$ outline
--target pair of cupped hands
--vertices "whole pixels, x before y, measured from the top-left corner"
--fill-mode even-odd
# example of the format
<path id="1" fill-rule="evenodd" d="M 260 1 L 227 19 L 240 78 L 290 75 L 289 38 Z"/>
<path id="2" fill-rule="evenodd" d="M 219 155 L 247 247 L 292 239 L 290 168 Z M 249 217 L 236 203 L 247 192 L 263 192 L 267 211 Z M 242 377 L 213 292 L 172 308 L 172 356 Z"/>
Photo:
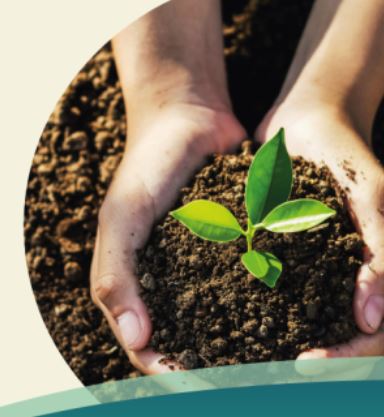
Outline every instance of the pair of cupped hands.
<path id="1" fill-rule="evenodd" d="M 233 152 L 248 135 L 229 108 L 213 108 L 199 104 L 179 103 L 164 106 L 144 116 L 142 122 L 129 131 L 125 153 L 100 211 L 99 224 L 91 272 L 91 292 L 93 300 L 103 312 L 113 332 L 134 366 L 145 374 L 153 374 L 169 372 L 169 366 L 159 362 L 162 356 L 146 347 L 151 336 L 151 323 L 147 309 L 140 297 L 138 279 L 136 275 L 136 251 L 145 245 L 154 224 L 172 208 L 180 189 L 204 163 L 208 154 Z M 347 123 L 340 121 L 332 112 L 325 109 L 306 114 L 305 108 L 299 115 L 280 108 L 271 111 L 256 132 L 256 140 L 263 142 L 272 137 L 280 127 L 285 127 L 287 146 L 291 155 L 300 155 L 317 163 L 325 162 L 330 168 L 342 187 L 348 188 L 348 202 L 352 217 L 366 244 L 364 264 L 358 273 L 353 306 L 356 322 L 361 332 L 355 339 L 344 345 L 302 353 L 298 359 L 332 357 L 375 356 L 384 355 L 384 333 L 382 327 L 384 312 L 384 174 L 381 166 L 375 158 L 367 142 Z M 341 167 L 341 163 L 347 157 L 356 172 L 356 179 L 352 181 Z"/>

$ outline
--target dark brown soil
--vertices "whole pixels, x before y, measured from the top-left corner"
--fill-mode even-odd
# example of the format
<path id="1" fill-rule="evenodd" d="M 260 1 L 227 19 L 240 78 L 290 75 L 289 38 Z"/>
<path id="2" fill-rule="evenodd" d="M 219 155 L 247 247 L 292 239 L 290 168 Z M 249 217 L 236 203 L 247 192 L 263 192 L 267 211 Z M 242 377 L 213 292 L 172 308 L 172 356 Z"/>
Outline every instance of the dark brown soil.
<path id="1" fill-rule="evenodd" d="M 291 234 L 260 233 L 254 240 L 255 249 L 270 251 L 283 261 L 284 270 L 276 288 L 272 290 L 248 274 L 240 261 L 241 254 L 247 250 L 245 240 L 240 238 L 236 242 L 223 244 L 205 241 L 193 235 L 183 226 L 169 215 L 154 230 L 146 248 L 138 255 L 143 297 L 149 309 L 154 327 L 151 346 L 171 359 L 178 359 L 187 368 L 203 367 L 272 360 L 294 359 L 301 352 L 310 348 L 332 345 L 350 340 L 357 333 L 352 310 L 354 282 L 362 257 L 362 242 L 351 221 L 341 193 L 326 167 L 319 168 L 301 159 L 294 159 L 295 179 L 291 198 L 316 198 L 336 210 L 338 214 L 329 221 L 306 232 Z M 233 212 L 246 228 L 246 215 L 243 197 L 247 171 L 252 158 L 251 143 L 245 141 L 241 155 L 216 156 L 193 180 L 191 186 L 183 189 L 178 204 L 185 204 L 196 199 L 207 199 L 223 204 Z"/>
<path id="2" fill-rule="evenodd" d="M 125 113 L 112 55 L 108 45 L 94 56 L 74 79 L 57 105 L 42 134 L 33 162 L 26 196 L 25 219 L 25 238 L 27 259 L 32 285 L 42 317 L 58 349 L 80 380 L 86 385 L 137 375 L 113 336 L 104 318 L 92 302 L 89 295 L 89 268 L 95 236 L 98 210 L 121 157 L 125 140 Z M 280 88 L 313 0 L 225 0 L 224 5 L 225 54 L 227 62 L 230 88 L 235 110 L 242 122 L 251 133 L 273 101 Z M 384 107 L 377 120 L 374 137 L 376 145 L 381 141 L 384 122 Z M 377 147 L 378 152 L 384 159 L 383 148 Z"/>
<path id="3" fill-rule="evenodd" d="M 124 145 L 126 127 L 121 93 L 110 51 L 107 46 L 95 56 L 76 77 L 57 105 L 45 128 L 33 161 L 27 190 L 25 214 L 25 242 L 28 266 L 34 292 L 44 321 L 59 350 L 78 377 L 86 384 L 92 384 L 111 379 L 118 379 L 137 374 L 118 345 L 101 313 L 92 303 L 89 292 L 89 268 L 92 255 L 97 222 L 98 209 L 121 157 Z"/>

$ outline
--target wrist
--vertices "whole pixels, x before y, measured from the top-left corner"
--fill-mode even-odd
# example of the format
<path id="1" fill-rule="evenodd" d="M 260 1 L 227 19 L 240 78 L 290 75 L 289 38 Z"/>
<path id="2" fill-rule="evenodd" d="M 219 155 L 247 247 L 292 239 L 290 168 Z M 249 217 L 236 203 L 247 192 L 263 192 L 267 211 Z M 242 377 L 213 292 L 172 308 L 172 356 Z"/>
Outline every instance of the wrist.
<path id="1" fill-rule="evenodd" d="M 194 79 L 187 74 L 180 75 L 172 73 L 172 80 L 157 79 L 155 82 L 139 83 L 123 89 L 123 93 L 126 111 L 129 116 L 128 131 L 130 137 L 135 136 L 134 133 L 145 129 L 147 125 L 151 123 L 159 117 L 166 114 L 188 114 L 189 111 L 196 115 L 196 110 L 206 110 L 217 113 L 232 113 L 230 100 L 226 88 L 222 87 L 216 85 L 207 78 L 198 80 Z"/>
<path id="2" fill-rule="evenodd" d="M 153 110 L 177 104 L 189 104 L 205 106 L 222 110 L 229 110 L 231 107 L 226 82 L 218 80 L 201 69 L 194 72 L 182 68 L 170 69 L 168 74 L 154 74 L 148 75 L 142 74 L 122 84 L 123 84 L 123 94 L 127 111 L 134 111 L 140 107 L 147 110 Z"/>
<path id="3" fill-rule="evenodd" d="M 141 111 L 137 108 L 135 112 L 128 113 L 126 152 L 128 152 L 140 142 L 151 147 L 158 142 L 164 145 L 178 148 L 187 142 L 188 152 L 206 156 L 213 153 L 221 153 L 237 145 L 242 139 L 246 137 L 246 133 L 231 111 L 225 107 L 217 108 L 210 106 L 183 101 L 169 103 L 161 108 L 148 107 L 144 108 L 140 107 Z"/>
<path id="4" fill-rule="evenodd" d="M 374 120 L 375 112 L 370 110 L 369 106 L 361 106 L 361 101 L 355 99 L 355 97 L 339 90 L 331 88 L 321 84 L 321 82 L 302 82 L 299 86 L 295 86 L 289 91 L 282 91 L 275 103 L 275 107 L 297 108 L 301 109 L 301 115 L 306 114 L 321 113 L 326 116 L 340 120 L 347 124 L 361 136 L 367 143 L 370 142 L 372 126 Z"/>

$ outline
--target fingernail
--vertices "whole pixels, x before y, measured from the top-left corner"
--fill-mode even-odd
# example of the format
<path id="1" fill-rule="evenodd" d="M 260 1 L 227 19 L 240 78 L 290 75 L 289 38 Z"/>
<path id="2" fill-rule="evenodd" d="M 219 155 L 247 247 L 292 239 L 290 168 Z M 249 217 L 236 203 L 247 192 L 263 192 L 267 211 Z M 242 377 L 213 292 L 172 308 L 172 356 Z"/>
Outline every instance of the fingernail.
<path id="1" fill-rule="evenodd" d="M 298 355 L 297 360 L 304 360 L 311 359 L 315 359 L 317 358 L 315 354 L 309 351 L 310 352 L 305 352 Z"/>
<path id="2" fill-rule="evenodd" d="M 313 376 L 320 375 L 325 372 L 324 361 L 322 360 L 317 360 L 323 357 L 318 353 L 316 349 L 311 351 L 307 351 L 300 354 L 295 362 L 295 368 L 298 373 L 305 376 Z"/>
<path id="3" fill-rule="evenodd" d="M 373 295 L 369 297 L 364 310 L 365 318 L 367 325 L 372 329 L 376 331 L 380 326 L 383 319 L 384 313 L 384 296 L 378 295 Z"/>
<path id="4" fill-rule="evenodd" d="M 135 312 L 131 311 L 126 311 L 116 319 L 123 339 L 125 343 L 127 348 L 134 348 L 134 344 L 138 339 L 140 335 L 142 329 L 140 324 L 139 319 Z"/>
<path id="5" fill-rule="evenodd" d="M 321 359 L 326 357 L 327 355 L 324 349 L 311 349 L 313 350 L 305 351 L 298 355 L 297 360 L 317 359 Z"/>

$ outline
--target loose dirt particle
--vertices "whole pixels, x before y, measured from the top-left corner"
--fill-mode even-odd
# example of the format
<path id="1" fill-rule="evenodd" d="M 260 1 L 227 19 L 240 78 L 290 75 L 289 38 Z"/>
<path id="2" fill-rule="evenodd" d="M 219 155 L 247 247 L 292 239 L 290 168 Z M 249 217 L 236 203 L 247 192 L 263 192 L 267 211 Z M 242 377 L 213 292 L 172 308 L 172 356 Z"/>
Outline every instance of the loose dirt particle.
<path id="1" fill-rule="evenodd" d="M 177 361 L 186 369 L 193 369 L 197 367 L 199 363 L 198 357 L 196 353 L 189 349 L 187 349 L 183 351 L 178 355 L 177 356 Z"/>
<path id="2" fill-rule="evenodd" d="M 77 131 L 68 136 L 64 141 L 63 145 L 63 149 L 68 151 L 83 150 L 87 148 L 88 142 L 88 137 L 86 133 L 81 131 Z"/>
<path id="3" fill-rule="evenodd" d="M 69 262 L 65 265 L 64 269 L 64 273 L 65 277 L 74 282 L 75 282 L 81 278 L 83 272 L 80 265 L 76 262 Z"/>
<path id="4" fill-rule="evenodd" d="M 141 283 L 142 287 L 146 289 L 146 290 L 153 291 L 156 289 L 156 285 L 155 280 L 152 274 L 148 273 L 147 273 L 143 275 L 143 276 L 140 280 L 140 285 Z"/>
<path id="5" fill-rule="evenodd" d="M 347 176 L 351 181 L 356 183 L 356 171 L 350 166 L 350 162 L 346 160 L 344 160 L 342 166 L 344 170 L 345 171 Z"/>

